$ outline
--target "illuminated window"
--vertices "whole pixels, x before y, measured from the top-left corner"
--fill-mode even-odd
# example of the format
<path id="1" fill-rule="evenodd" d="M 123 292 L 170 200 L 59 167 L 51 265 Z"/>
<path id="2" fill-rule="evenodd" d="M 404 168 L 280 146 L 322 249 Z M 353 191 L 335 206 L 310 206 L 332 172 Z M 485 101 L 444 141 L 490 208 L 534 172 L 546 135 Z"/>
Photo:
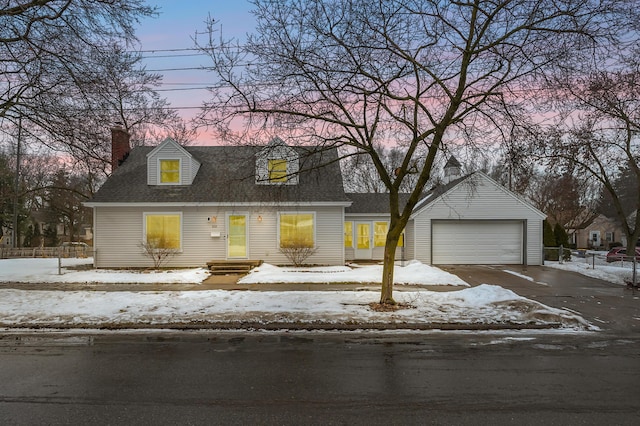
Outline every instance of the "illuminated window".
<path id="1" fill-rule="evenodd" d="M 386 238 L 388 231 L 388 222 L 375 222 L 374 227 L 374 247 L 385 247 Z"/>
<path id="2" fill-rule="evenodd" d="M 299 247 L 315 247 L 314 236 L 314 215 L 310 213 L 306 214 L 280 214 L 280 247 L 284 248 Z"/>
<path id="3" fill-rule="evenodd" d="M 384 247 L 386 244 L 386 238 L 388 231 L 388 222 L 375 222 L 374 227 L 374 247 Z M 397 247 L 404 247 L 404 241 L 405 235 L 403 230 L 400 236 L 398 242 Z"/>
<path id="4" fill-rule="evenodd" d="M 160 183 L 180 183 L 180 160 L 160 160 Z"/>
<path id="5" fill-rule="evenodd" d="M 269 180 L 271 182 L 287 182 L 287 161 L 282 159 L 271 159 L 273 160 L 268 160 L 268 164 Z"/>
<path id="6" fill-rule="evenodd" d="M 349 221 L 345 221 L 347 222 L 344 222 L 344 245 L 347 249 L 353 247 L 353 222 Z"/>
<path id="7" fill-rule="evenodd" d="M 181 243 L 181 216 L 178 214 L 145 214 L 145 241 L 154 248 L 161 249 L 180 249 Z"/>
<path id="8" fill-rule="evenodd" d="M 357 249 L 366 250 L 370 248 L 370 227 L 371 227 L 370 223 L 357 223 Z"/>

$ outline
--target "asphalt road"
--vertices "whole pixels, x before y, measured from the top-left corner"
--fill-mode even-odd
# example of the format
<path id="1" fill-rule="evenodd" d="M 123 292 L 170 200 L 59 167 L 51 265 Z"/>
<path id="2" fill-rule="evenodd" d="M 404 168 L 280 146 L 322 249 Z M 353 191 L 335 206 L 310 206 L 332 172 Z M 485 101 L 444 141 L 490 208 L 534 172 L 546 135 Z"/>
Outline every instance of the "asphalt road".
<path id="1" fill-rule="evenodd" d="M 498 425 L 507 424 L 530 425 L 640 425 L 640 370 L 639 297 L 633 290 L 546 267 L 527 268 L 531 281 L 506 272 L 500 267 L 451 267 L 453 271 L 472 284 L 500 284 L 522 295 L 552 306 L 573 309 L 603 330 L 599 332 L 561 332 L 557 331 L 365 333 L 287 332 L 142 331 L 128 334 L 120 332 L 7 332 L 0 335 L 0 425 L 80 425 L 163 424 L 370 425 Z"/>
<path id="2" fill-rule="evenodd" d="M 420 333 L 409 335 L 298 333 L 172 333 L 166 334 L 107 335 L 5 336 L 0 342 L 0 423 L 6 425 L 59 424 L 182 424 L 281 424 L 410 425 L 417 424 L 476 425 L 604 424 L 631 425 L 640 423 L 640 342 L 636 339 L 603 339 L 595 335 L 570 336 L 554 334 L 486 333 Z"/>
<path id="3" fill-rule="evenodd" d="M 580 274 L 542 266 L 530 266 L 523 270 L 522 266 L 457 266 L 442 266 L 441 268 L 457 275 L 471 285 L 476 285 L 484 283 L 500 285 L 513 291 L 520 295 L 556 308 L 566 308 L 578 313 L 594 325 L 599 327 L 605 332 L 620 335 L 640 335 L 640 291 L 627 289 L 625 286 L 611 283 L 588 277 Z M 533 278 L 529 280 L 505 271 L 510 271 Z"/>

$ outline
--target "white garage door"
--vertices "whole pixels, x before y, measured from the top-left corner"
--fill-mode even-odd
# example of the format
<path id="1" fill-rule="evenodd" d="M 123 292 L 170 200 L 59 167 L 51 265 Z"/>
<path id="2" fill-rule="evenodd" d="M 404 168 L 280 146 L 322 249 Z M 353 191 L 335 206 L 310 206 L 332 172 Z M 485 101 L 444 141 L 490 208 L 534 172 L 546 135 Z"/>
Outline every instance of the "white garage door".
<path id="1" fill-rule="evenodd" d="M 523 226 L 522 222 L 516 221 L 449 221 L 443 222 L 433 221 L 432 226 L 432 264 L 522 264 L 523 237 L 522 232 Z"/>

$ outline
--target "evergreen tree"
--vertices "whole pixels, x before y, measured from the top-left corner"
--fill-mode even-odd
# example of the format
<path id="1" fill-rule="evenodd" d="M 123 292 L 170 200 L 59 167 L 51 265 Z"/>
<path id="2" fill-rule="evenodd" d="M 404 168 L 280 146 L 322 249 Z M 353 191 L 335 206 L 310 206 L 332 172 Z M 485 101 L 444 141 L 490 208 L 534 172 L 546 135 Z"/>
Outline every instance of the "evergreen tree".
<path id="1" fill-rule="evenodd" d="M 553 232 L 555 239 L 555 245 L 559 247 L 560 246 L 567 248 L 569 244 L 569 238 L 567 233 L 565 229 L 558 223 L 556 223 L 554 227 Z"/>
<path id="2" fill-rule="evenodd" d="M 549 222 L 545 220 L 543 223 L 543 243 L 545 247 L 555 247 L 556 245 L 556 239 L 554 234 L 554 230 Z"/>

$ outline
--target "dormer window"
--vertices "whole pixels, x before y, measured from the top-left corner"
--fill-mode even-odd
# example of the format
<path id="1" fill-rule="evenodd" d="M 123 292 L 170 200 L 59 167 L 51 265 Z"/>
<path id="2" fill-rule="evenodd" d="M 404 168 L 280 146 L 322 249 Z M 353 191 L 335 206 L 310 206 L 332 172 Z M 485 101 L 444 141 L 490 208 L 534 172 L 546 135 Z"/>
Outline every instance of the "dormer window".
<path id="1" fill-rule="evenodd" d="M 147 185 L 154 186 L 164 186 L 191 185 L 196 177 L 201 164 L 191 153 L 171 138 L 167 138 L 161 143 L 147 154 Z"/>
<path id="2" fill-rule="evenodd" d="M 287 182 L 287 160 L 283 159 L 268 159 L 268 165 L 269 181 L 274 183 L 283 182 Z"/>
<path id="3" fill-rule="evenodd" d="M 159 159 L 160 171 L 160 184 L 180 184 L 180 159 Z"/>
<path id="4" fill-rule="evenodd" d="M 297 185 L 299 181 L 299 173 L 300 169 L 298 153 L 294 148 L 290 147 L 280 139 L 276 137 L 255 155 L 255 183 L 259 185 Z"/>

